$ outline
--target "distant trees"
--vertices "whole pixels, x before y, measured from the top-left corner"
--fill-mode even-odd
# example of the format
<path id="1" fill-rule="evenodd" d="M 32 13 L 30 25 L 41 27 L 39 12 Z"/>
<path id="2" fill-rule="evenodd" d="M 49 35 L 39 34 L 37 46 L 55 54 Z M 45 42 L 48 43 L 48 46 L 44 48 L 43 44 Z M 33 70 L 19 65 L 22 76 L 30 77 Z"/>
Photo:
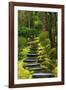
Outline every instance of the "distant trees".
<path id="1" fill-rule="evenodd" d="M 46 27 L 49 32 L 49 36 L 51 43 L 51 48 L 56 46 L 57 42 L 55 43 L 56 40 L 55 40 L 57 37 L 57 13 L 52 12 L 54 13 L 51 12 L 47 12 L 46 15 Z"/>
<path id="2" fill-rule="evenodd" d="M 55 47 L 56 45 L 57 47 L 57 13 L 55 12 L 44 12 L 30 11 L 20 11 L 19 9 L 18 14 L 18 25 L 19 23 L 18 27 L 18 30 L 19 34 L 18 32 L 19 36 L 23 35 L 22 36 L 27 38 L 32 36 L 35 37 L 33 36 L 38 36 L 41 31 L 48 31 L 49 32 L 49 36 L 51 43 L 51 48 Z"/>
<path id="3" fill-rule="evenodd" d="M 18 25 L 18 32 L 19 32 L 18 34 L 19 34 L 19 36 L 22 35 L 22 32 L 24 36 L 28 34 L 29 36 L 32 34 L 34 37 L 35 35 L 37 36 L 41 30 L 42 31 L 42 20 L 41 20 L 41 13 L 40 12 L 35 12 L 34 10 L 32 13 L 31 11 L 18 11 L 18 23 L 19 25 Z M 27 33 L 29 32 L 30 34 Z M 33 33 L 31 33 L 32 31 Z M 23 32 L 24 32 L 24 33 Z"/>

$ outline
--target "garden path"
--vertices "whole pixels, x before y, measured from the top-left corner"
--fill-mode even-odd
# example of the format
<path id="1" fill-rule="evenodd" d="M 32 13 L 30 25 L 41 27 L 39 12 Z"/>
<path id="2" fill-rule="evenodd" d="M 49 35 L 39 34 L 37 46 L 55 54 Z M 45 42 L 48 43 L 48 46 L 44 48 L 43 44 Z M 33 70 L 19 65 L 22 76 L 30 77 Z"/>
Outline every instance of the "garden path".
<path id="1" fill-rule="evenodd" d="M 31 45 L 30 50 L 30 52 L 28 52 L 27 57 L 27 59 L 23 61 L 27 64 L 24 66 L 24 67 L 28 69 L 30 72 L 32 70 L 33 71 L 32 76 L 32 78 L 46 78 L 53 77 L 53 74 L 50 72 L 44 72 L 44 69 L 41 68 L 40 62 L 44 61 L 42 60 L 41 60 L 37 57 L 42 55 L 40 54 L 38 54 L 37 50 L 42 50 L 42 48 L 39 48 L 38 43 L 34 40 L 32 41 L 30 41 L 29 45 Z"/>

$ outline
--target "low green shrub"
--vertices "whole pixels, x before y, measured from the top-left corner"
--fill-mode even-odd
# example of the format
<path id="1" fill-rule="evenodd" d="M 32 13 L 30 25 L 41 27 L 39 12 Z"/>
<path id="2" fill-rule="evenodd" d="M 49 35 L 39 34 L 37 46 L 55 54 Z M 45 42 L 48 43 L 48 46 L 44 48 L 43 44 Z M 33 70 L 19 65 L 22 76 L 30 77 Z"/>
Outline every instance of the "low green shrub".
<path id="1" fill-rule="evenodd" d="M 57 59 L 57 53 L 56 48 L 52 48 L 49 52 L 49 57 L 52 59 Z"/>
<path id="2" fill-rule="evenodd" d="M 58 71 L 58 69 L 56 65 L 55 67 L 52 71 L 53 75 L 56 77 L 57 77 Z"/>
<path id="3" fill-rule="evenodd" d="M 27 46 L 27 42 L 26 38 L 25 38 L 21 36 L 18 38 L 18 48 L 21 49 L 22 49 Z"/>
<path id="4" fill-rule="evenodd" d="M 44 31 L 46 32 L 41 32 L 39 35 L 40 41 L 42 42 L 43 40 L 43 43 L 45 39 L 48 38 L 49 38 L 49 34 L 48 31 Z"/>
<path id="5" fill-rule="evenodd" d="M 44 40 L 44 44 L 46 47 L 46 45 L 50 44 L 50 40 L 51 39 L 47 38 Z"/>
<path id="6" fill-rule="evenodd" d="M 21 61 L 19 61 L 18 64 L 18 79 L 28 79 L 32 78 L 32 75 L 29 70 L 23 68 L 23 64 L 25 64 Z"/>
<path id="7" fill-rule="evenodd" d="M 49 66 L 50 64 L 50 59 L 48 58 L 44 58 L 43 62 L 41 63 L 44 65 Z"/>
<path id="8" fill-rule="evenodd" d="M 25 52 L 26 53 L 23 49 L 27 46 L 27 40 L 23 37 L 19 37 L 18 40 L 18 60 L 20 60 L 23 56 L 25 54 L 21 54 Z"/>

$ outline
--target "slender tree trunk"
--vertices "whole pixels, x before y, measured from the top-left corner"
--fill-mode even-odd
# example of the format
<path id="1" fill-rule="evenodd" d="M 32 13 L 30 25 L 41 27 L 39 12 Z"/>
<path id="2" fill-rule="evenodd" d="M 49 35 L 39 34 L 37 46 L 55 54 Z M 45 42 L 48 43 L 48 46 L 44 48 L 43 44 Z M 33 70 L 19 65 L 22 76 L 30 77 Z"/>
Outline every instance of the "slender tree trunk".
<path id="1" fill-rule="evenodd" d="M 31 16 L 29 11 L 28 18 L 28 25 L 30 31 L 30 20 Z"/>
<path id="2" fill-rule="evenodd" d="M 49 33 L 49 36 L 51 44 L 51 49 L 53 47 L 52 36 L 52 16 L 50 12 L 49 14 L 49 18 L 48 16 L 49 20 L 48 23 L 49 21 L 49 27 L 48 25 L 49 29 L 49 31 L 48 29 Z"/>
<path id="3" fill-rule="evenodd" d="M 58 32 L 56 30 L 57 28 L 56 23 L 57 23 L 55 19 L 56 19 L 55 13 L 51 13 L 50 11 L 49 16 L 49 28 L 48 32 L 49 30 L 49 35 L 51 43 L 51 48 L 55 47 L 55 32 Z"/>
<path id="4" fill-rule="evenodd" d="M 47 14 L 43 13 L 42 18 L 42 30 L 45 31 L 46 31 L 46 15 Z"/>

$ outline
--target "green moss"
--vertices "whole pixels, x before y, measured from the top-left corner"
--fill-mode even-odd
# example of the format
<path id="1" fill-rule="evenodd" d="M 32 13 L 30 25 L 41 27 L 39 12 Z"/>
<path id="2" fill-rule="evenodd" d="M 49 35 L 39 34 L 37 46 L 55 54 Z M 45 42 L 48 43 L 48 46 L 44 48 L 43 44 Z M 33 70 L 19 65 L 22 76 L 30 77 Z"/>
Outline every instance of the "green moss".
<path id="1" fill-rule="evenodd" d="M 55 77 L 57 77 L 58 71 L 57 65 L 52 71 L 52 73 L 53 73 Z"/>
<path id="2" fill-rule="evenodd" d="M 41 42 L 45 40 L 47 38 L 49 38 L 49 34 L 48 31 L 46 31 L 41 33 L 40 32 L 39 37 Z"/>
<path id="3" fill-rule="evenodd" d="M 57 59 L 57 53 L 56 48 L 52 48 L 49 52 L 49 55 L 51 59 Z"/>
<path id="4" fill-rule="evenodd" d="M 18 38 L 18 47 L 19 49 L 23 49 L 25 46 L 26 48 L 27 42 L 26 38 L 25 38 L 21 36 Z"/>
<path id="5" fill-rule="evenodd" d="M 18 54 L 19 54 L 19 58 L 17 59 L 22 60 L 23 60 L 27 58 L 27 54 L 30 50 L 29 49 L 30 47 L 29 46 L 21 50 Z"/>
<path id="6" fill-rule="evenodd" d="M 18 79 L 31 79 L 32 77 L 32 75 L 29 70 L 23 68 L 23 64 L 25 64 L 21 61 L 19 61 L 18 64 Z"/>

